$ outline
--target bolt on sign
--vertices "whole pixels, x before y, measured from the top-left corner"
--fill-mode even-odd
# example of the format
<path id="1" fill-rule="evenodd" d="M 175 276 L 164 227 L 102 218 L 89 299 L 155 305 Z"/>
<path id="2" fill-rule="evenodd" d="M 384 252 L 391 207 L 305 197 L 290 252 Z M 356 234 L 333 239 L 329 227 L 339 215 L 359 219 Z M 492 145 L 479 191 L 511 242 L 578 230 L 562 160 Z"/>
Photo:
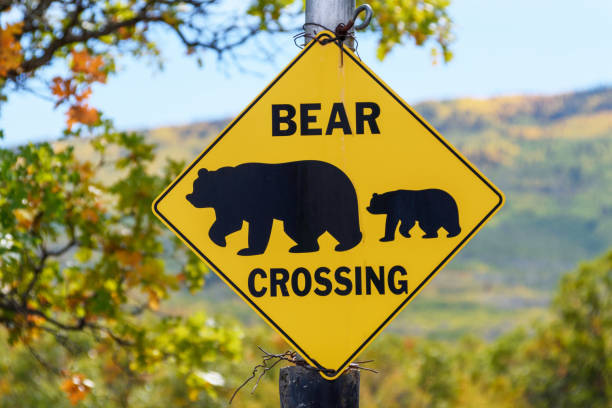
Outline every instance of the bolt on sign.
<path id="1" fill-rule="evenodd" d="M 204 150 L 152 204 L 155 214 L 244 300 L 312 365 L 324 370 L 322 376 L 335 379 L 501 207 L 505 199 L 500 191 L 362 62 L 352 51 L 331 40 L 332 33 L 324 32 L 306 46 L 255 100 Z"/>

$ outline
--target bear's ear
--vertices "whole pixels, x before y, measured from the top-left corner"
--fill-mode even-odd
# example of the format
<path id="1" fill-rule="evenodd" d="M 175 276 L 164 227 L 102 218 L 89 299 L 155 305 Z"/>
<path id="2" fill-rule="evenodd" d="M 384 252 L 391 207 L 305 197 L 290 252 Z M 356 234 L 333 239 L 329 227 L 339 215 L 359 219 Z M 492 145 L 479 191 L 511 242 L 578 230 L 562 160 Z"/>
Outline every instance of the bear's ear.
<path id="1" fill-rule="evenodd" d="M 204 168 L 201 168 L 198 172 L 198 176 L 201 177 L 205 176 L 208 172 L 208 170 Z"/>
<path id="2" fill-rule="evenodd" d="M 377 193 L 374 193 L 373 196 L 375 198 L 379 196 Z"/>

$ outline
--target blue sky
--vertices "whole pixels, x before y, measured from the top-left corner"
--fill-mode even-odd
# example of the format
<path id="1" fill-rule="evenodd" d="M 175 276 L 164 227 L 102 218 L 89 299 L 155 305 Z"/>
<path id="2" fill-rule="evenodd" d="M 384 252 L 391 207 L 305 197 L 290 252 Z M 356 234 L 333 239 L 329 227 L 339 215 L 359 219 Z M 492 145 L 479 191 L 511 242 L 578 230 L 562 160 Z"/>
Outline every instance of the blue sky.
<path id="1" fill-rule="evenodd" d="M 359 34 L 359 53 L 362 59 L 400 95 L 410 103 L 434 99 L 444 99 L 469 96 L 482 97 L 510 94 L 551 94 L 612 84 L 612 0 L 454 0 L 450 10 L 455 26 L 456 41 L 453 47 L 455 58 L 447 65 L 432 65 L 428 47 L 418 48 L 411 44 L 397 47 L 382 63 L 375 58 L 376 44 L 373 35 Z M 91 103 L 112 118 L 120 128 L 131 129 L 190 123 L 197 121 L 231 117 L 247 105 L 299 51 L 294 45 L 290 34 L 276 39 L 280 50 L 274 61 L 267 64 L 245 61 L 245 65 L 258 73 L 245 73 L 230 67 L 220 67 L 213 60 L 200 69 L 173 37 L 163 38 L 165 69 L 160 71 L 148 65 L 146 61 L 120 60 L 120 72 L 104 85 L 95 88 Z M 52 103 L 29 94 L 13 94 L 0 110 L 0 127 L 6 132 L 1 146 L 56 137 L 64 125 L 64 110 L 54 110 Z"/>

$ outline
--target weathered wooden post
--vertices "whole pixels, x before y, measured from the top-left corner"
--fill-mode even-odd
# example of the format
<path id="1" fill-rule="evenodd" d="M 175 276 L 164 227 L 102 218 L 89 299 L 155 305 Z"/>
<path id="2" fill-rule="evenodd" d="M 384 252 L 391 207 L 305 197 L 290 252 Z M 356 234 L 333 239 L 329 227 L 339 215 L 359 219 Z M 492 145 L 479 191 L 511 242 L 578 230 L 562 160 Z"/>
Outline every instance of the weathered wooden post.
<path id="1" fill-rule="evenodd" d="M 358 370 L 352 369 L 347 370 L 338 378 L 330 381 L 323 378 L 318 371 L 301 366 L 291 366 L 280 369 L 279 386 L 281 408 L 296 408 L 300 407 L 319 408 L 359 408 L 359 395 L 360 375 Z M 327 28 L 333 31 L 340 24 L 346 24 L 352 19 L 355 8 L 355 0 L 306 0 L 305 23 L 306 41 L 315 37 L 317 33 Z M 345 45 L 353 49 L 354 45 L 350 34 L 345 41 Z M 355 28 L 351 28 L 347 33 L 353 33 Z"/>
<path id="2" fill-rule="evenodd" d="M 279 385 L 281 408 L 296 408 L 300 407 L 319 408 L 359 408 L 359 395 L 360 375 L 357 369 L 349 369 L 334 381 L 326 380 L 315 370 L 300 366 L 291 366 L 280 369 Z"/>

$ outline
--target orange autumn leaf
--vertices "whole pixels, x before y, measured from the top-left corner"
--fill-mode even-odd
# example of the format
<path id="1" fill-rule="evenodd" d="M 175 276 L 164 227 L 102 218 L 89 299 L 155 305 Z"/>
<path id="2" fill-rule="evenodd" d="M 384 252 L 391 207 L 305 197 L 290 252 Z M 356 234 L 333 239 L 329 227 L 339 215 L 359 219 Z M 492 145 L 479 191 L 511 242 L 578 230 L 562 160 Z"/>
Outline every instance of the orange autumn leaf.
<path id="1" fill-rule="evenodd" d="M 85 301 L 85 297 L 81 295 L 69 295 L 66 299 L 66 305 L 72 310 L 76 309 L 77 307 Z"/>
<path id="2" fill-rule="evenodd" d="M 54 77 L 52 81 L 51 90 L 53 95 L 57 96 L 61 100 L 69 98 L 72 95 L 76 94 L 77 89 L 76 88 L 76 84 L 72 83 L 72 79 L 63 79 L 59 77 Z"/>
<path id="3" fill-rule="evenodd" d="M 85 376 L 81 374 L 74 374 L 62 382 L 60 389 L 66 393 L 72 405 L 75 405 L 86 397 L 94 386 L 94 382 L 89 379 L 85 378 Z"/>
<path id="4" fill-rule="evenodd" d="M 90 126 L 94 125 L 99 119 L 99 114 L 97 110 L 86 103 L 92 92 L 89 84 L 93 82 L 106 82 L 107 74 L 104 70 L 104 59 L 100 56 L 92 57 L 87 50 L 79 51 L 72 50 L 71 54 L 72 58 L 71 63 L 71 70 L 75 75 L 71 78 L 54 77 L 50 88 L 53 95 L 57 97 L 56 107 L 64 103 L 72 103 L 67 112 L 67 124 L 68 130 L 71 130 L 73 125 L 78 123 Z"/>
<path id="5" fill-rule="evenodd" d="M 90 222 L 93 223 L 97 223 L 99 219 L 97 212 L 92 209 L 88 208 L 82 212 L 82 216 L 85 220 Z"/>
<path id="6" fill-rule="evenodd" d="M 67 122 L 68 128 L 70 130 L 75 123 L 79 123 L 91 126 L 95 124 L 99 120 L 99 115 L 98 111 L 94 108 L 90 107 L 86 104 L 79 105 L 72 105 L 69 109 L 67 113 L 68 118 Z"/>
<path id="7" fill-rule="evenodd" d="M 104 62 L 102 56 L 92 57 L 87 50 L 79 51 L 72 50 L 72 60 L 71 69 L 73 72 L 85 75 L 88 82 L 100 82 L 104 83 L 106 80 L 107 74 L 104 70 Z"/>
<path id="8" fill-rule="evenodd" d="M 21 44 L 16 40 L 16 36 L 21 33 L 23 22 L 13 24 L 9 24 L 5 27 L 0 27 L 0 77 L 5 77 L 10 71 L 18 69 L 23 59 L 23 56 L 21 52 Z"/>
<path id="9" fill-rule="evenodd" d="M 88 87 L 84 89 L 79 93 L 75 93 L 75 95 L 74 95 L 77 102 L 82 102 L 89 98 L 92 92 L 91 88 Z"/>
<path id="10" fill-rule="evenodd" d="M 77 104 L 81 104 L 88 99 L 92 92 L 91 88 L 89 87 L 79 90 L 78 85 L 72 78 L 64 79 L 60 77 L 54 77 L 50 88 L 53 95 L 57 96 L 58 100 L 55 105 L 56 107 L 65 102 L 70 98 L 73 97 Z"/>
<path id="11" fill-rule="evenodd" d="M 120 39 L 125 39 L 123 40 L 130 38 L 132 34 L 131 31 L 133 30 L 131 30 L 126 27 L 121 27 L 117 30 L 117 34 Z"/>
<path id="12" fill-rule="evenodd" d="M 141 261 L 142 257 L 140 253 L 136 252 L 132 252 L 123 250 L 118 250 L 115 254 L 119 262 L 124 265 L 134 267 L 138 265 Z"/>
<path id="13" fill-rule="evenodd" d="M 32 323 L 35 325 L 40 325 L 46 321 L 43 317 L 35 315 L 29 314 L 28 313 L 27 320 L 27 321 Z"/>
<path id="14" fill-rule="evenodd" d="M 78 171 L 81 183 L 82 182 L 84 182 L 88 180 L 94 176 L 94 171 L 92 168 L 91 162 L 85 161 L 87 162 L 80 163 L 76 166 L 76 170 Z"/>
<path id="15" fill-rule="evenodd" d="M 416 347 L 416 343 L 413 339 L 409 338 L 406 338 L 403 343 L 404 348 L 407 350 L 412 351 Z"/>

